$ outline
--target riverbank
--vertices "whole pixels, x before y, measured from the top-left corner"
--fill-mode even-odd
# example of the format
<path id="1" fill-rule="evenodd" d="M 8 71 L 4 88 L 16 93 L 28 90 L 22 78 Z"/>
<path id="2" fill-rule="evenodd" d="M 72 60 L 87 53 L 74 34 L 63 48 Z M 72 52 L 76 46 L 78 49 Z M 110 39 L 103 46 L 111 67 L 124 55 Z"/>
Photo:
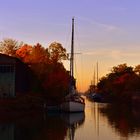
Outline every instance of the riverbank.
<path id="1" fill-rule="evenodd" d="M 34 97 L 30 95 L 31 96 L 27 95 L 22 95 L 24 96 L 19 96 L 15 98 L 9 99 L 0 99 L 0 122 L 7 121 L 5 122 L 10 121 L 11 121 L 24 116 L 29 115 L 33 116 L 38 113 L 43 112 L 43 101 L 39 97 L 38 95 Z"/>
<path id="2" fill-rule="evenodd" d="M 131 107 L 138 110 L 140 107 L 140 95 L 139 91 L 136 95 L 135 91 L 134 93 L 130 92 L 132 93 L 130 94 L 134 96 L 131 96 L 128 98 L 121 96 L 123 97 L 116 96 L 118 97 L 113 97 L 103 94 L 97 93 L 95 97 L 95 94 L 91 95 L 93 94 L 87 94 L 87 96 L 86 96 L 90 101 L 102 103 L 107 103 L 117 106 L 122 106 Z"/>

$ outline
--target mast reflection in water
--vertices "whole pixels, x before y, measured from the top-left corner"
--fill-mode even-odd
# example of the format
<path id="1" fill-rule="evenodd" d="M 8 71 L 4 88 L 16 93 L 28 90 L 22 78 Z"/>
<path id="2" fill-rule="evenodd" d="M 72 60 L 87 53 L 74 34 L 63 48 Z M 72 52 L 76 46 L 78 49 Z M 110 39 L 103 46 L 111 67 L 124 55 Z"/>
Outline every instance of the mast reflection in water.
<path id="1" fill-rule="evenodd" d="M 66 113 L 61 115 L 61 117 L 65 122 L 67 126 L 67 133 L 66 138 L 69 138 L 69 140 L 74 140 L 75 132 L 75 130 L 79 128 L 84 122 L 85 118 L 85 116 L 84 112 L 80 112 L 82 113 L 69 113 L 71 114 Z"/>

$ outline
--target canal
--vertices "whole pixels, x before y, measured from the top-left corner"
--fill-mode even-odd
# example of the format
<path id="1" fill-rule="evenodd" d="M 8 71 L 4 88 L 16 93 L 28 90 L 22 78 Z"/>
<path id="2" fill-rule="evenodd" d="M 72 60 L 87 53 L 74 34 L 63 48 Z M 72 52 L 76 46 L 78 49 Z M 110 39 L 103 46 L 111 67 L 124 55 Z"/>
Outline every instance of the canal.
<path id="1" fill-rule="evenodd" d="M 25 116 L 21 118 L 19 118 L 12 122 L 0 122 L 0 140 L 140 140 L 140 112 L 136 109 L 129 108 L 125 106 L 121 107 L 115 106 L 108 105 L 110 104 L 96 103 L 92 102 L 85 99 L 86 103 L 85 113 L 61 114 L 63 113 L 49 112 L 50 113 L 43 112 L 35 115 Z"/>

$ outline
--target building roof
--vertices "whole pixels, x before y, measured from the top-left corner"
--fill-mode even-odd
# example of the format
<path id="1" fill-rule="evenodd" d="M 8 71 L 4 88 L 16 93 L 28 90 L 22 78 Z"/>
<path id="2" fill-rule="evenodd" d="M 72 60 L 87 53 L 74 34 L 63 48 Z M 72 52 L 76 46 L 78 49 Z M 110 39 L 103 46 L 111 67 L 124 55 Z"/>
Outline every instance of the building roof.
<path id="1" fill-rule="evenodd" d="M 17 58 L 10 56 L 9 56 L 5 54 L 0 53 L 0 64 L 15 64 L 17 59 Z"/>

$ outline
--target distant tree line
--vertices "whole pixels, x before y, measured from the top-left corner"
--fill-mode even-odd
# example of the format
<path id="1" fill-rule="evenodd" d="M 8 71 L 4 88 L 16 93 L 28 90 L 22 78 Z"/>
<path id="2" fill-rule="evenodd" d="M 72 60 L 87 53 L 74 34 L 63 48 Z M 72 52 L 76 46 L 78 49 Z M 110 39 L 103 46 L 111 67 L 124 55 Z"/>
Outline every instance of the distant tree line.
<path id="1" fill-rule="evenodd" d="M 140 97 L 140 65 L 137 65 L 135 68 L 130 66 L 127 66 L 126 62 L 125 64 L 121 64 L 113 67 L 110 73 L 105 76 L 101 78 L 97 86 L 98 92 L 98 93 L 102 94 L 105 98 L 113 102 L 118 101 L 123 102 L 127 103 L 126 102 L 130 103 L 131 102 L 133 97 L 135 96 Z"/>
<path id="2" fill-rule="evenodd" d="M 49 45 L 49 47 L 44 47 L 39 43 L 33 46 L 28 44 L 11 39 L 4 39 L 4 40 L 0 42 L 0 52 L 4 54 L 6 54 L 12 57 L 15 57 L 19 59 L 27 65 L 31 69 L 32 73 L 34 76 L 34 78 L 32 78 L 32 83 L 33 85 L 31 90 L 33 91 L 40 92 L 44 93 L 45 97 L 48 98 L 61 98 L 65 96 L 68 92 L 69 80 L 69 74 L 66 70 L 63 65 L 62 60 L 66 60 L 68 59 L 68 55 L 65 48 L 59 43 L 58 42 L 54 42 Z"/>

